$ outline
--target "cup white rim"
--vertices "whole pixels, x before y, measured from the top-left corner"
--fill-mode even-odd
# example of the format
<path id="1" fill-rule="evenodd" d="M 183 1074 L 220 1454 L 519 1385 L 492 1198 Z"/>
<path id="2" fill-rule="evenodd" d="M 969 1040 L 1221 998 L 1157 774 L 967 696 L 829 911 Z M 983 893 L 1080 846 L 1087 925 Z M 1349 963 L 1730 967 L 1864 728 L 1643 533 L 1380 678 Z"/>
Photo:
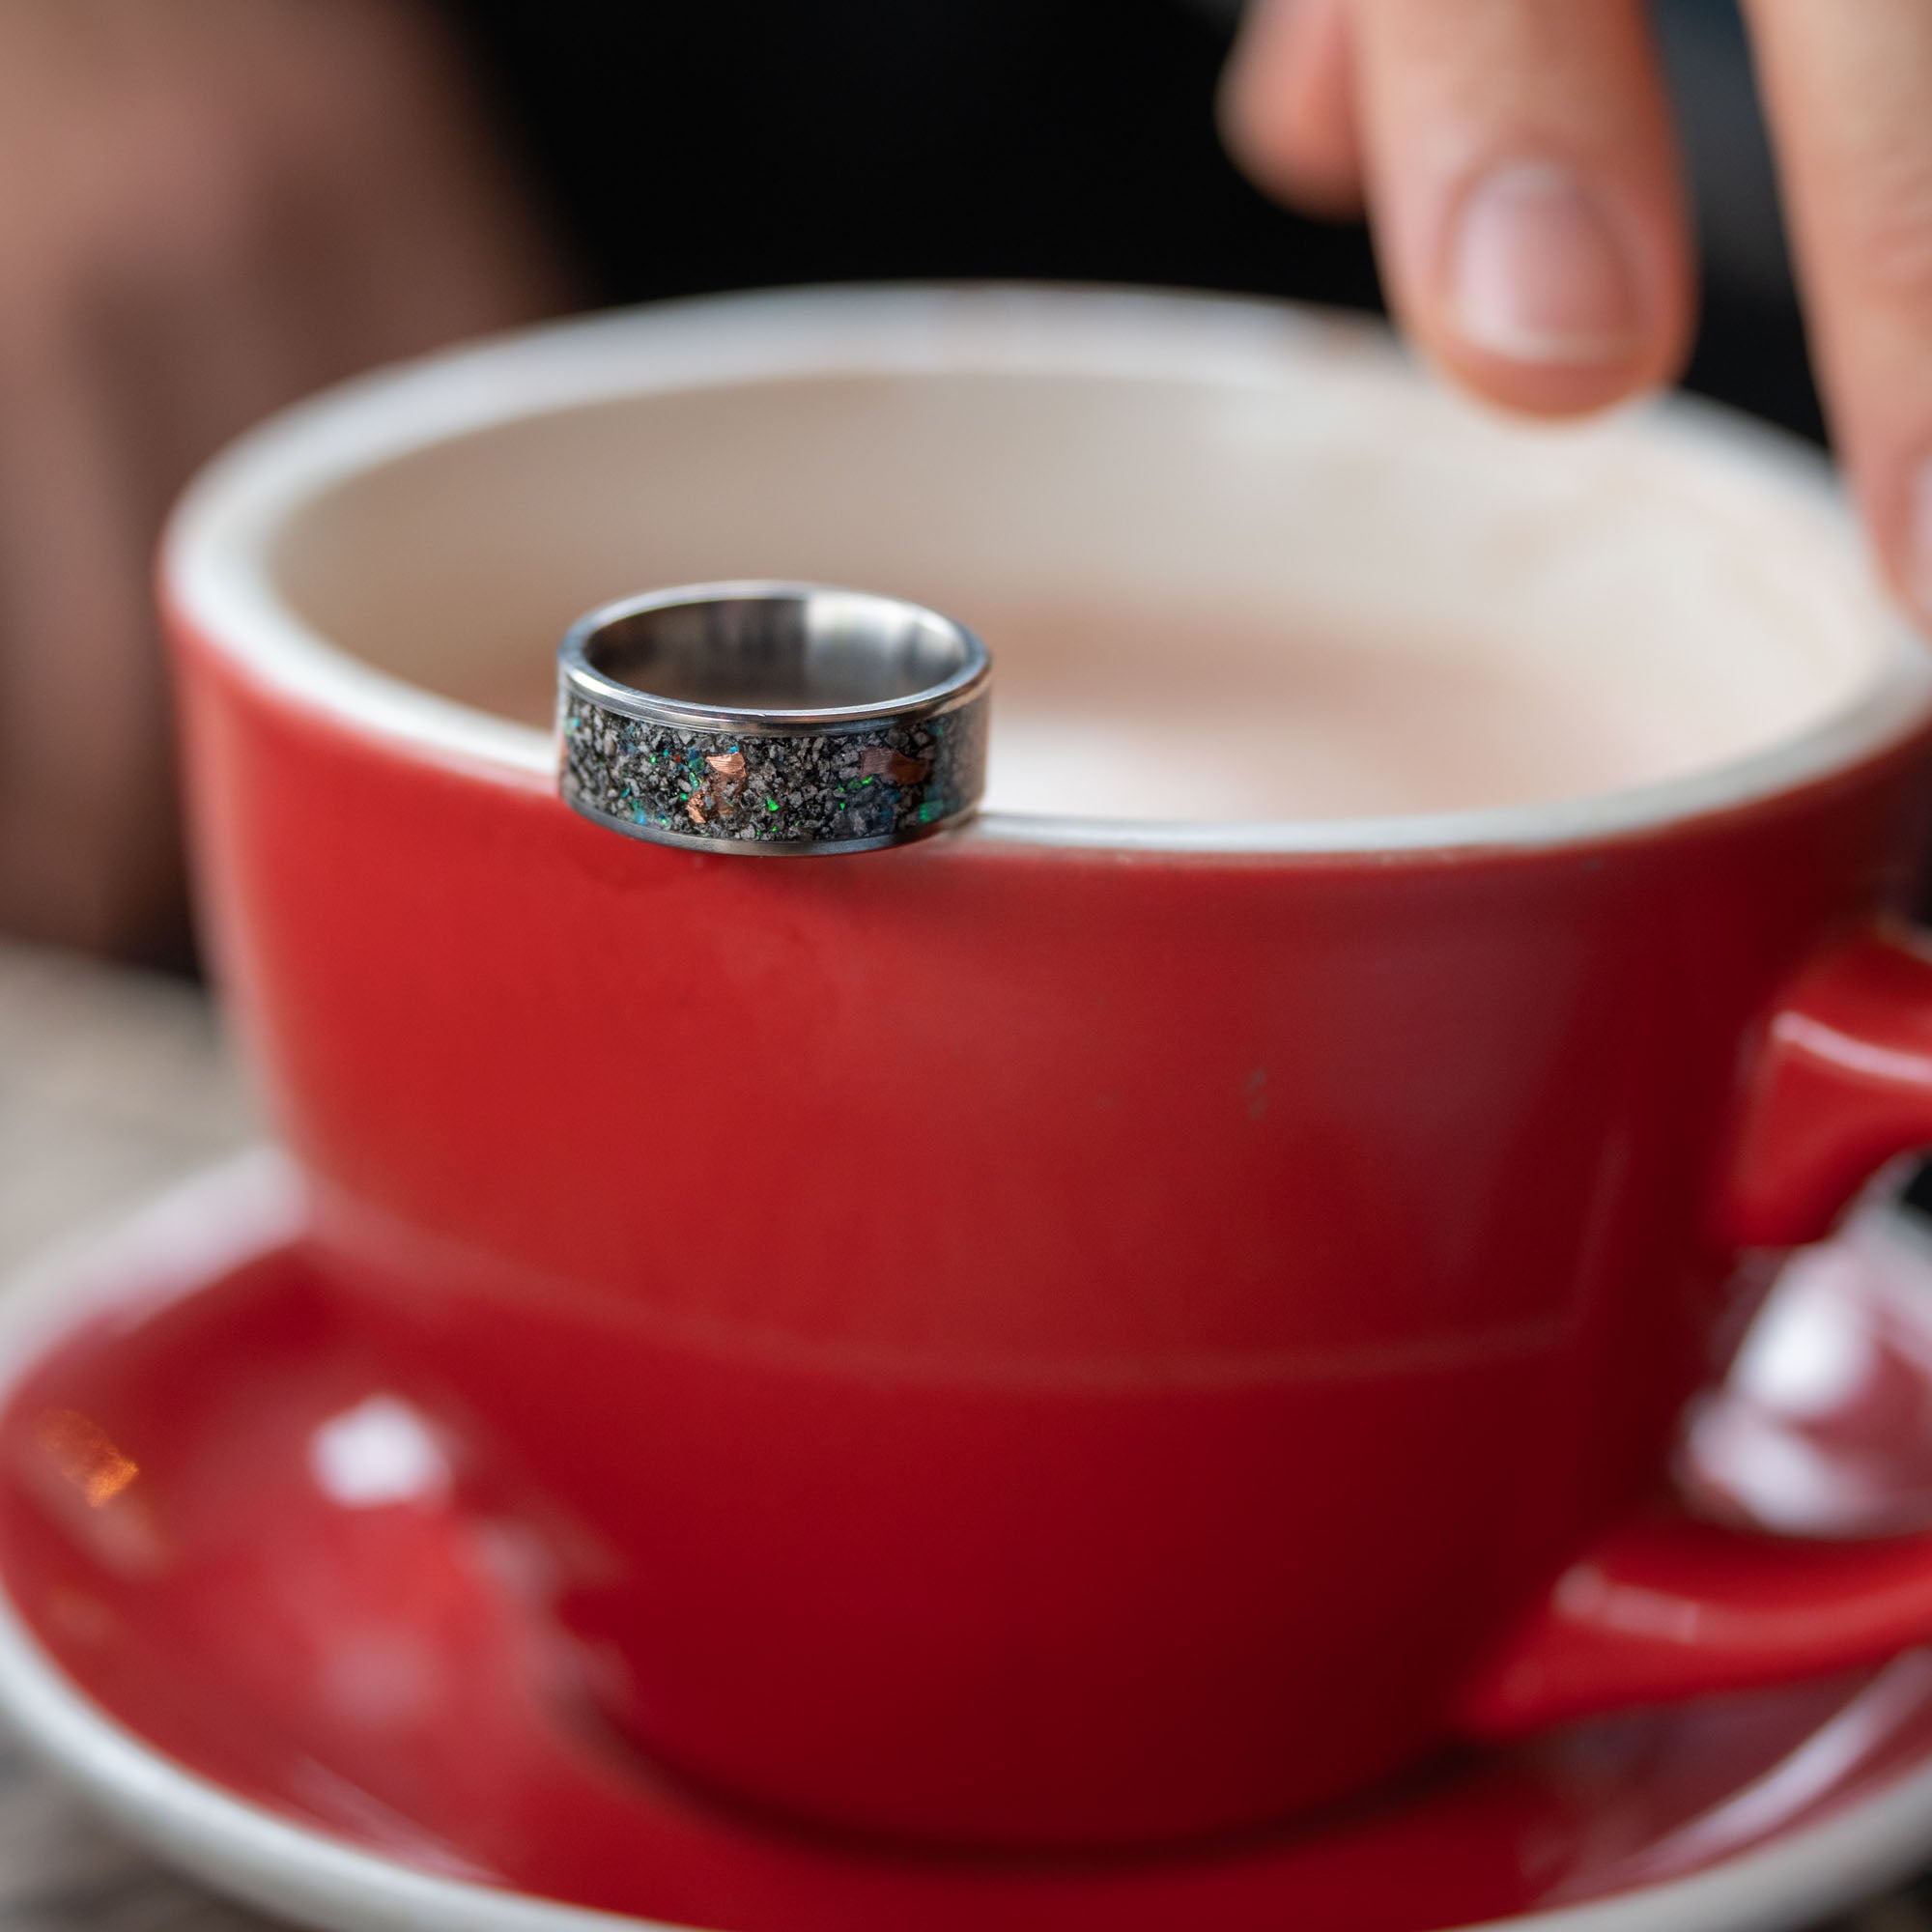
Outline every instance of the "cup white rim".
<path id="1" fill-rule="evenodd" d="M 990 285 L 814 288 L 698 298 L 559 322 L 466 346 L 347 383 L 271 417 L 214 459 L 193 482 L 171 518 L 160 552 L 163 592 L 199 637 L 252 681 L 366 739 L 522 790 L 554 786 L 555 754 L 550 735 L 424 689 L 355 659 L 306 624 L 278 598 L 268 566 L 269 540 L 283 519 L 317 494 L 370 467 L 467 432 L 611 397 L 818 374 L 905 372 L 1142 376 L 1253 384 L 1313 341 L 1350 357 L 1405 358 L 1381 325 L 1271 301 L 1135 290 Z M 1137 821 L 987 811 L 946 843 L 1205 855 L 1337 855 L 1592 844 L 1785 795 L 1886 753 L 1932 722 L 1932 655 L 1900 612 L 1890 612 L 1883 660 L 1863 686 L 1814 724 L 1743 756 L 1679 776 L 1573 798 L 1390 816 L 1215 822 Z M 1827 464 L 1792 437 L 1681 394 L 1645 404 L 1644 435 L 1698 455 L 1724 448 L 1741 458 L 1737 477 L 1786 504 L 1801 501 L 1849 547 L 1860 541 Z"/>

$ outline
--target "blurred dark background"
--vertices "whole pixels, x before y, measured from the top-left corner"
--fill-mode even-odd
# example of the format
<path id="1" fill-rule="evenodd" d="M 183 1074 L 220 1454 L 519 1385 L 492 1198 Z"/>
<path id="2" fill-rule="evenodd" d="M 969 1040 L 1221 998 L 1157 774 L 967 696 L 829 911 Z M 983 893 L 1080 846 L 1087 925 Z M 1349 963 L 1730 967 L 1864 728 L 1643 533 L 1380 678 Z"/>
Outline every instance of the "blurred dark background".
<path id="1" fill-rule="evenodd" d="M 597 298 L 611 301 L 782 283 L 882 278 L 1009 277 L 1197 286 L 1377 308 L 1380 297 L 1364 230 L 1300 219 L 1275 207 L 1239 176 L 1219 146 L 1213 90 L 1238 17 L 1238 0 L 715 0 L 705 4 L 622 4 L 622 0 L 446 0 Z M 1707 284 L 1690 386 L 1814 436 L 1820 433 L 1742 28 L 1731 0 L 1665 0 L 1656 10 L 1674 86 L 1698 215 Z"/>

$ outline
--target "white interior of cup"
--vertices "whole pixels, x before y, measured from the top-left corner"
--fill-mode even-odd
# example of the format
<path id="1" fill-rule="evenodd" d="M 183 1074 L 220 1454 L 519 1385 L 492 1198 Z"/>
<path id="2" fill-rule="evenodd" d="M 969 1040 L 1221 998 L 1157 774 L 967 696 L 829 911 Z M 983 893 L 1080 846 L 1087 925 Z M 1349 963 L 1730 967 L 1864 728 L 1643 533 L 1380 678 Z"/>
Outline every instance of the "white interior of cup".
<path id="1" fill-rule="evenodd" d="M 412 751 L 519 783 L 554 771 L 549 717 L 556 639 L 587 607 L 673 582 L 760 577 L 844 583 L 931 605 L 980 632 L 996 662 L 992 775 L 976 837 L 1171 849 L 1326 850 L 1566 839 L 1740 803 L 1850 761 L 1913 728 L 1932 704 L 1932 666 L 1881 596 L 1820 464 L 1785 440 L 1684 402 L 1562 432 L 1507 424 L 1458 400 L 1407 363 L 1380 329 L 1270 305 L 1137 294 L 990 290 L 803 292 L 667 306 L 547 328 L 366 380 L 281 416 L 236 446 L 191 491 L 170 532 L 165 572 L 185 615 L 258 676 Z"/>

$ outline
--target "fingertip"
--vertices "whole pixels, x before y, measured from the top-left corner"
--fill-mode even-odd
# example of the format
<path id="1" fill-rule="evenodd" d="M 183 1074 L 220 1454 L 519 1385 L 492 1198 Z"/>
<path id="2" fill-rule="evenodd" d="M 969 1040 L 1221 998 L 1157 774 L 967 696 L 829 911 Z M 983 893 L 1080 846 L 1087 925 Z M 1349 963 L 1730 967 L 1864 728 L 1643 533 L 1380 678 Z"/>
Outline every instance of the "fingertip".
<path id="1" fill-rule="evenodd" d="M 1478 398 L 1518 414 L 1555 421 L 1596 414 L 1666 385 L 1670 371 L 1658 368 L 1651 358 L 1634 355 L 1608 361 L 1571 364 L 1524 362 L 1473 351 L 1458 341 L 1425 340 L 1424 353 L 1460 387 Z"/>
<path id="2" fill-rule="evenodd" d="M 1866 435 L 1841 425 L 1839 440 L 1848 488 L 1871 540 L 1874 564 L 1908 619 L 1932 641 L 1932 430 L 1915 443 L 1909 432 L 1903 442 L 1882 432 L 1873 437 L 1868 423 L 1860 425 Z"/>
<path id="3" fill-rule="evenodd" d="M 1470 390 L 1506 408 L 1544 417 L 1573 416 L 1600 411 L 1669 381 L 1681 365 L 1690 334 L 1689 276 L 1666 224 L 1647 223 L 1605 185 L 1558 160 L 1520 157 L 1492 166 L 1472 182 L 1451 213 L 1438 273 L 1422 279 L 1424 294 L 1412 325 L 1432 355 Z"/>
<path id="4" fill-rule="evenodd" d="M 1906 467 L 1897 537 L 1889 559 L 1893 580 L 1913 617 L 1920 627 L 1932 633 L 1932 446 Z"/>

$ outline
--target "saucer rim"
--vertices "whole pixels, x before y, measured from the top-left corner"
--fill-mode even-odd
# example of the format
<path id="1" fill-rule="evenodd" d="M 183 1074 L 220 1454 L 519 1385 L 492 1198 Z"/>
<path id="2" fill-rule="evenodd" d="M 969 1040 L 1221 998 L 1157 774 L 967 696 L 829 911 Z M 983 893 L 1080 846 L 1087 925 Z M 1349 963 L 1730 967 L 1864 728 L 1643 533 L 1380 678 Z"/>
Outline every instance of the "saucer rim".
<path id="1" fill-rule="evenodd" d="M 82 1692 L 44 1650 L 15 1608 L 0 1558 L 0 1715 L 87 1800 L 168 1864 L 187 1870 L 228 1896 L 314 1926 L 384 1932 L 702 1932 L 689 1924 L 619 1914 L 428 1872 L 340 1841 L 241 1798 L 156 1751 Z M 154 1308 L 191 1293 L 211 1276 L 300 1234 L 306 1191 L 298 1166 L 280 1150 L 262 1146 L 221 1162 L 81 1233 L 0 1278 L 0 1404 L 64 1335 L 135 1298 Z M 1932 1753 L 1924 1765 L 1843 1810 L 1774 1836 L 1688 1876 L 1637 1885 L 1609 1896 L 1436 1930 L 1440 1932 L 1784 1932 L 1853 1906 L 1923 1866 L 1932 1815 Z"/>

